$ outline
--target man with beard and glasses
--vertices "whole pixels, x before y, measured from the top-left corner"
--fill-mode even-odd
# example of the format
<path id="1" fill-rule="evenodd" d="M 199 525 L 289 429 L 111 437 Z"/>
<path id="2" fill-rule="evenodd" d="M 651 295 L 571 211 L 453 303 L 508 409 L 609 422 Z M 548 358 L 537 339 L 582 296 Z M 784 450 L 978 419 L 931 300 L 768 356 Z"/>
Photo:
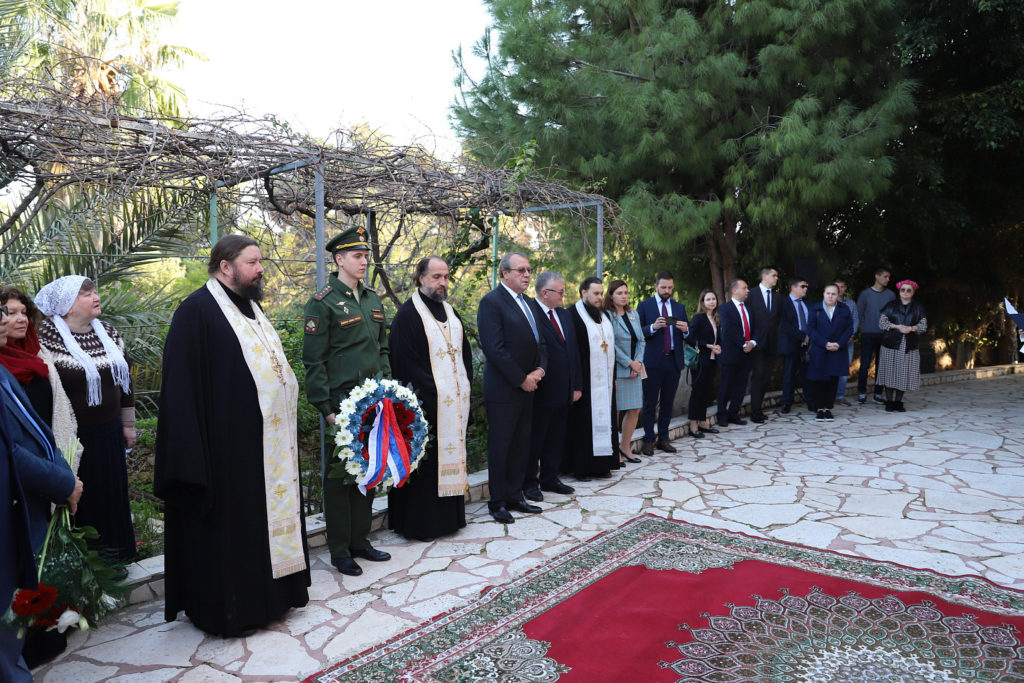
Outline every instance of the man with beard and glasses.
<path id="1" fill-rule="evenodd" d="M 613 417 L 617 414 L 614 399 L 615 350 L 614 345 L 614 328 L 610 317 L 603 309 L 604 286 L 597 277 L 588 277 L 579 286 L 580 300 L 570 309 L 579 355 L 582 395 L 569 409 L 566 450 L 561 469 L 581 480 L 586 480 L 592 477 L 609 478 L 611 469 L 619 467 L 617 430 Z"/>
<path id="2" fill-rule="evenodd" d="M 338 270 L 327 279 L 326 286 L 308 301 L 304 310 L 304 328 L 303 361 L 306 371 L 305 391 L 310 404 L 318 409 L 329 425 L 335 425 L 335 414 L 352 389 L 369 378 L 391 378 L 385 316 L 379 295 L 360 281 L 367 273 L 369 248 L 364 227 L 351 227 L 330 240 L 325 246 Z M 329 477 L 329 461 L 333 459 L 333 448 L 327 448 L 322 465 L 324 518 L 331 562 L 342 575 L 359 576 L 363 571 L 354 558 L 378 562 L 390 559 L 390 554 L 373 548 L 368 540 L 371 525 L 373 493 L 362 494 L 355 483 L 345 483 L 345 479 Z"/>
<path id="3" fill-rule="evenodd" d="M 296 428 L 298 385 L 277 335 L 258 303 L 262 295 L 262 256 L 255 240 L 242 235 L 227 235 L 211 249 L 208 282 L 185 299 L 175 312 L 165 344 L 155 454 L 154 492 L 165 501 L 165 619 L 173 622 L 181 610 L 203 631 L 225 637 L 245 636 L 307 602 L 310 579 L 302 506 Z"/>
<path id="4" fill-rule="evenodd" d="M 402 383 L 411 385 L 420 400 L 424 416 L 430 425 L 432 438 L 428 439 L 424 457 L 404 487 L 391 489 L 388 498 L 388 523 L 390 528 L 404 537 L 425 541 L 452 534 L 466 526 L 464 497 L 468 487 L 465 438 L 469 415 L 472 373 L 472 353 L 461 316 L 446 302 L 449 280 L 449 266 L 441 257 L 428 256 L 418 262 L 413 275 L 414 293 L 398 310 L 392 322 L 389 342 L 392 377 Z"/>

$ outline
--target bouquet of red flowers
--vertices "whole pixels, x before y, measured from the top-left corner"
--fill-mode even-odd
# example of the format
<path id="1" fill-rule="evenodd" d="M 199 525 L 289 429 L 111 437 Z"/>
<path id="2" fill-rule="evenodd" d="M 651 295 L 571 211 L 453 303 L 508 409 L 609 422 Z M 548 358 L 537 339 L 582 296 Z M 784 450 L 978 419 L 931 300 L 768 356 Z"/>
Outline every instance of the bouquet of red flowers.
<path id="1" fill-rule="evenodd" d="M 107 565 L 98 552 L 87 547 L 87 540 L 100 537 L 93 527 L 73 527 L 67 505 L 61 505 L 56 508 L 48 525 L 46 537 L 38 556 L 38 589 L 20 589 L 15 592 L 10 608 L 2 618 L 3 625 L 17 629 L 20 637 L 30 628 L 58 629 L 61 633 L 70 626 L 85 629 L 96 625 L 100 618 L 120 605 L 127 590 L 116 578 L 120 567 Z M 63 452 L 70 461 L 77 448 L 77 438 Z"/>

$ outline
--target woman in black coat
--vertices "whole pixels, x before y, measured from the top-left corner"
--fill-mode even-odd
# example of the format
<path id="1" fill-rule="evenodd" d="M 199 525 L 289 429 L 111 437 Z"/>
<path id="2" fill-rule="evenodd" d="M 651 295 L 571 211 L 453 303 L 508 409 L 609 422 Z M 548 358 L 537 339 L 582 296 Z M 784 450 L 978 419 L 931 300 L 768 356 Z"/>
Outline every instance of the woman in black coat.
<path id="1" fill-rule="evenodd" d="M 696 313 L 690 321 L 688 341 L 699 350 L 699 365 L 697 371 L 693 371 L 693 382 L 688 406 L 689 432 L 695 438 L 704 438 L 704 433 L 718 433 L 717 429 L 711 427 L 707 421 L 707 408 L 712 387 L 717 369 L 717 358 L 721 353 L 719 340 L 718 297 L 711 289 L 704 289 L 700 294 Z"/>

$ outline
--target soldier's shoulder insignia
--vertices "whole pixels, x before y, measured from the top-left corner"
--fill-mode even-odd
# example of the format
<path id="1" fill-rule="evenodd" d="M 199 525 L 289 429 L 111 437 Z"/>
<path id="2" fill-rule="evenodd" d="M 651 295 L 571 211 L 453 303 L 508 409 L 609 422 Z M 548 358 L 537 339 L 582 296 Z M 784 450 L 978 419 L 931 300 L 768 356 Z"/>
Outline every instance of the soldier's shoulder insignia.
<path id="1" fill-rule="evenodd" d="M 308 316 L 305 319 L 304 328 L 305 334 L 316 334 L 319 328 L 319 317 L 314 317 Z"/>
<path id="2" fill-rule="evenodd" d="M 323 299 L 327 294 L 331 292 L 332 289 L 330 285 L 327 285 L 319 292 L 314 296 L 314 299 L 319 301 Z"/>

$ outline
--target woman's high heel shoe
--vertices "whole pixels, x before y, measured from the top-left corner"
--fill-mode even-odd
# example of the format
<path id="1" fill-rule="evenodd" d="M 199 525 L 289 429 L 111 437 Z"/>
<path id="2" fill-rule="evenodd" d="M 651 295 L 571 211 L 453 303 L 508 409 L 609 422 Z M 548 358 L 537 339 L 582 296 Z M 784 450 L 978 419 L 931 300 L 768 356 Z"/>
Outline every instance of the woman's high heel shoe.
<path id="1" fill-rule="evenodd" d="M 620 454 L 625 461 L 636 464 L 641 462 L 641 459 L 636 457 L 632 457 L 631 454 L 627 453 L 620 448 Z"/>

